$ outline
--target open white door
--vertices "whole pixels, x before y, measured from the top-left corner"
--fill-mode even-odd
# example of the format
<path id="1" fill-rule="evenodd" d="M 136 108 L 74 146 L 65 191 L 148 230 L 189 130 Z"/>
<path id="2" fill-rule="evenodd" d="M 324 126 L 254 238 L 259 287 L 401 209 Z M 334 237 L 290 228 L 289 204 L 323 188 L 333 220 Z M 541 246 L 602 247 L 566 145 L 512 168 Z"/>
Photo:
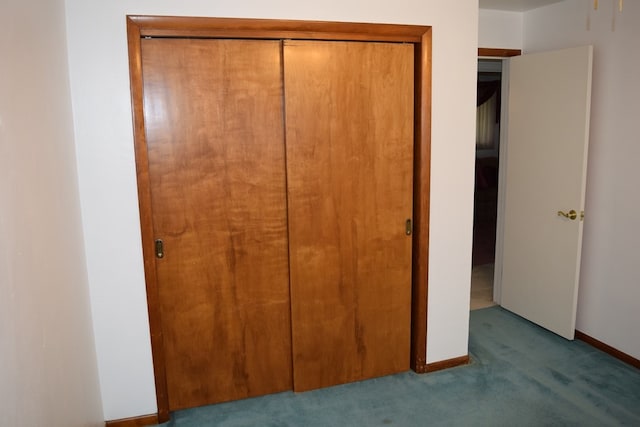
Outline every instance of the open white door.
<path id="1" fill-rule="evenodd" d="M 507 141 L 504 207 L 504 228 L 501 305 L 505 308 L 568 339 L 574 338 L 582 239 L 584 201 L 589 130 L 592 60 L 592 46 L 518 56 L 510 59 Z M 567 213 L 573 210 L 577 214 L 575 219 L 560 216 L 559 211 Z"/>

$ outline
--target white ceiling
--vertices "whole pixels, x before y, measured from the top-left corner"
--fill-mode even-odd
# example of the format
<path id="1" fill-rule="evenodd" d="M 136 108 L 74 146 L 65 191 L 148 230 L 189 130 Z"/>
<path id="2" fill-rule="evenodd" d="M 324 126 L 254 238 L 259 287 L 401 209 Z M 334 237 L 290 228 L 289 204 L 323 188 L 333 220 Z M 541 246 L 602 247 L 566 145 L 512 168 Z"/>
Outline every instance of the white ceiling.
<path id="1" fill-rule="evenodd" d="M 564 0 L 479 0 L 479 9 L 490 9 L 508 11 L 514 11 L 521 12 L 537 8 L 562 1 Z"/>

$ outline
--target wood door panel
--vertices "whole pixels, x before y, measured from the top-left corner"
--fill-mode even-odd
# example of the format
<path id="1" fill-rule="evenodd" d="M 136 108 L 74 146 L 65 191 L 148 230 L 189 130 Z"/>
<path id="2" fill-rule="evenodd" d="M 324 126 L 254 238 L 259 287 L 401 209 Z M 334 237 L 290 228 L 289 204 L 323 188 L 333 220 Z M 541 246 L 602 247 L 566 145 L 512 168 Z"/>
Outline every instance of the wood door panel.
<path id="1" fill-rule="evenodd" d="M 413 150 L 413 45 L 385 43 L 286 41 L 284 47 L 285 102 L 289 219 L 290 271 L 291 277 L 294 389 L 299 391 L 399 372 L 409 368 L 411 292 L 411 237 L 405 234 L 405 221 L 412 217 Z"/>
<path id="2" fill-rule="evenodd" d="M 164 241 L 165 257 L 156 261 L 170 409 L 178 409 L 291 389 L 291 351 L 286 208 L 286 190 L 280 42 L 247 40 L 143 39 L 142 43 L 145 125 L 148 150 L 154 233 Z"/>

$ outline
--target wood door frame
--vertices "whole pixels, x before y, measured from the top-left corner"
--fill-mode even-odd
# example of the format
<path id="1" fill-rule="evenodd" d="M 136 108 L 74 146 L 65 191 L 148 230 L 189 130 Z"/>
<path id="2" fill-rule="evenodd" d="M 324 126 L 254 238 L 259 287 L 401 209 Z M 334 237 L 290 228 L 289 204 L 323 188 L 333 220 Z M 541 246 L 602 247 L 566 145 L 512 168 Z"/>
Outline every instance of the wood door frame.
<path id="1" fill-rule="evenodd" d="M 478 48 L 478 57 L 486 57 L 507 58 L 521 55 L 522 53 L 520 49 L 491 48 Z"/>
<path id="2" fill-rule="evenodd" d="M 504 197 L 506 189 L 505 175 L 506 167 L 506 148 L 508 144 L 505 128 L 508 122 L 507 108 L 508 106 L 508 68 L 505 68 L 505 60 L 513 57 L 522 55 L 522 51 L 518 49 L 494 48 L 481 48 L 478 48 L 478 59 L 485 58 L 501 60 L 502 86 L 501 115 L 500 120 L 501 126 L 499 148 L 498 187 L 496 229 L 496 243 L 494 255 L 493 300 L 499 304 L 501 303 L 502 272 L 503 246 L 503 236 L 504 232 L 503 228 L 504 216 Z"/>
<path id="3" fill-rule="evenodd" d="M 333 40 L 338 41 L 368 41 L 410 43 L 414 45 L 415 70 L 414 77 L 414 177 L 412 279 L 411 354 L 410 366 L 415 372 L 423 373 L 427 371 L 426 356 L 430 190 L 432 29 L 427 26 L 280 20 L 188 17 L 126 16 L 127 29 L 134 139 L 142 242 L 153 362 L 159 422 L 164 422 L 170 419 L 158 291 L 149 170 L 143 106 L 143 87 L 140 37 L 188 37 L 211 38 Z"/>

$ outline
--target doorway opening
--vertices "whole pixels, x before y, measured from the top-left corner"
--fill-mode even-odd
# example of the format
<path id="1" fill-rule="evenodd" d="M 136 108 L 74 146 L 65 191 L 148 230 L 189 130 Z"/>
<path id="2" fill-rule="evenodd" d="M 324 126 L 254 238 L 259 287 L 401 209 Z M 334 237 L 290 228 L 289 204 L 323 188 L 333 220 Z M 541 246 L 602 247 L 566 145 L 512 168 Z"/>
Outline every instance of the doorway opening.
<path id="1" fill-rule="evenodd" d="M 493 288 L 495 259 L 497 218 L 500 135 L 502 77 L 502 59 L 478 59 L 477 88 L 477 109 L 475 165 L 474 208 L 471 296 L 470 310 L 473 310 L 495 305 Z"/>
<path id="2" fill-rule="evenodd" d="M 500 306 L 569 340 L 574 339 L 583 225 L 576 212 L 584 210 L 593 58 L 593 46 L 578 47 L 519 56 L 522 52 L 478 48 L 478 56 L 482 59 L 502 59 L 502 93 L 501 134 L 499 146 L 499 170 L 496 218 L 495 271 L 493 283 L 493 298 Z M 476 207 L 481 203 L 479 179 L 476 195 Z M 475 229 L 479 231 L 480 220 L 477 215 Z"/>

